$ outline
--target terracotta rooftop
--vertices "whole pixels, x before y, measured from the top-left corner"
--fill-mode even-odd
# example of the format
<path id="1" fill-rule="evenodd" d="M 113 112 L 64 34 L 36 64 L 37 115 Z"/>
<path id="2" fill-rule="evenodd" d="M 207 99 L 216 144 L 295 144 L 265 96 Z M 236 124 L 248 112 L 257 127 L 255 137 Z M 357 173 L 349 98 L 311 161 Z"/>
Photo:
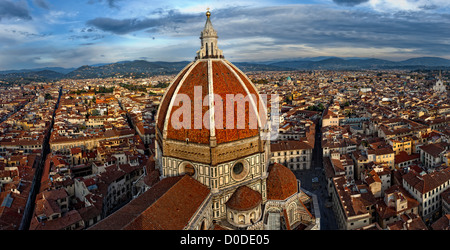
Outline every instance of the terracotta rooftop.
<path id="1" fill-rule="evenodd" d="M 210 192 L 209 188 L 187 175 L 182 176 L 168 177 L 160 181 L 146 192 L 139 196 L 123 207 L 89 229 L 94 230 L 180 230 L 186 226 L 191 218 L 199 208 Z"/>
<path id="2" fill-rule="evenodd" d="M 191 142 L 204 144 L 208 144 L 211 135 L 210 128 L 215 130 L 215 136 L 218 144 L 225 143 L 259 135 L 257 118 L 259 117 L 259 105 L 260 99 L 256 89 L 243 73 L 226 60 L 211 60 L 211 67 L 207 60 L 198 60 L 182 71 L 178 77 L 173 81 L 162 101 L 158 115 L 157 127 L 162 132 L 166 123 L 167 125 L 167 138 L 184 142 L 187 138 Z M 210 120 L 202 118 L 209 115 L 210 105 L 202 105 L 205 98 L 210 92 L 220 97 L 223 103 L 216 101 L 214 124 L 209 124 Z M 171 105 L 171 100 L 177 100 L 182 94 L 186 96 L 190 99 L 190 117 L 179 116 L 173 116 L 184 104 L 175 102 Z M 245 106 L 241 107 L 234 103 L 232 111 L 227 109 L 227 100 L 235 102 L 237 100 L 229 100 L 230 94 L 235 98 L 246 98 L 250 95 L 251 100 L 255 101 L 256 108 L 248 101 L 243 102 Z M 173 128 L 173 119 L 177 119 L 181 122 L 186 121 L 191 127 Z M 233 128 L 227 127 L 228 124 L 227 119 L 233 120 Z M 195 91 L 201 89 L 201 95 L 197 95 Z M 221 119 L 219 114 L 223 114 Z"/>
<path id="3" fill-rule="evenodd" d="M 429 174 L 424 174 L 422 175 L 413 171 L 408 172 L 407 174 L 403 175 L 403 179 L 416 190 L 423 194 L 428 192 L 438 187 L 450 179 L 450 167 L 440 170 L 435 171 Z"/>
<path id="4" fill-rule="evenodd" d="M 262 200 L 261 194 L 258 192 L 244 185 L 237 188 L 233 194 L 228 200 L 226 203 L 227 207 L 228 207 L 235 210 L 242 211 L 247 211 L 252 209 L 256 207 L 261 204 Z"/>
<path id="5" fill-rule="evenodd" d="M 282 151 L 295 150 L 311 149 L 314 147 L 312 147 L 307 143 L 300 141 L 296 141 L 292 140 L 290 141 L 281 141 L 277 143 L 274 143 L 270 144 L 271 149 L 271 153 L 272 152 Z"/>
<path id="6" fill-rule="evenodd" d="M 269 166 L 269 174 L 266 182 L 267 188 L 267 198 L 270 200 L 284 200 L 298 192 L 298 183 L 296 178 L 292 171 L 286 167 L 278 163 L 274 163 L 273 165 Z"/>
<path id="7" fill-rule="evenodd" d="M 450 214 L 445 214 L 431 225 L 431 228 L 434 230 L 450 230 Z"/>
<path id="8" fill-rule="evenodd" d="M 437 157 L 439 157 L 439 154 L 446 150 L 446 147 L 449 147 L 450 144 L 443 142 L 444 143 L 427 144 L 429 145 L 420 146 L 420 149 L 436 158 Z"/>
<path id="9" fill-rule="evenodd" d="M 402 151 L 395 155 L 395 164 L 399 164 L 400 163 L 409 161 L 414 160 L 418 160 L 420 156 L 420 154 L 413 154 L 409 155 L 404 151 Z"/>

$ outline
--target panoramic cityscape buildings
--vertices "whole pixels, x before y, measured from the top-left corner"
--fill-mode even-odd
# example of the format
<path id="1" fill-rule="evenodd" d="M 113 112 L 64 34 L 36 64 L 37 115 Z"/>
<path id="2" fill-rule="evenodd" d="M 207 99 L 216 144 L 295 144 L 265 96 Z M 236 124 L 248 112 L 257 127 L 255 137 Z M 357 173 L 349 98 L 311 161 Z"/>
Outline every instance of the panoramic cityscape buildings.
<path id="1" fill-rule="evenodd" d="M 75 73 L 80 77 L 61 77 L 50 79 L 27 76 L 0 78 L 0 230 L 450 230 L 450 101 L 449 97 L 450 68 L 441 66 L 422 69 L 397 68 L 375 69 L 326 69 L 290 70 L 286 68 L 234 63 L 228 60 L 212 21 L 212 13 L 207 9 L 203 28 L 199 29 L 200 42 L 192 61 L 165 68 L 159 73 L 138 72 L 132 70 L 146 64 L 143 60 L 119 64 L 126 72 L 113 71 L 116 66 L 103 66 L 112 70 L 112 75 L 91 77 L 95 67 L 85 66 Z"/>

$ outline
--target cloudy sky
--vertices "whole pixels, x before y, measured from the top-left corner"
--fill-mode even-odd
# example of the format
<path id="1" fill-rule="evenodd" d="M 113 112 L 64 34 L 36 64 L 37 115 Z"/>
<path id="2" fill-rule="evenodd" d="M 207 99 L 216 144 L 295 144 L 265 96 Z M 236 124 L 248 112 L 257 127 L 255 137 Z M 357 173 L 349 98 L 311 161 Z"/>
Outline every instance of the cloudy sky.
<path id="1" fill-rule="evenodd" d="M 233 62 L 246 61 L 259 61 L 324 56 L 353 57 L 370 57 L 393 60 L 400 60 L 422 56 L 437 56 L 450 59 L 450 0 L 247 0 L 220 1 L 216 0 L 68 0 L 0 0 L 0 70 L 61 66 L 66 68 L 99 63 L 110 63 L 125 60 L 172 61 L 193 60 L 200 45 L 199 35 L 204 25 L 206 7 L 211 9 L 213 24 L 219 35 L 219 45 L 227 59 Z"/>

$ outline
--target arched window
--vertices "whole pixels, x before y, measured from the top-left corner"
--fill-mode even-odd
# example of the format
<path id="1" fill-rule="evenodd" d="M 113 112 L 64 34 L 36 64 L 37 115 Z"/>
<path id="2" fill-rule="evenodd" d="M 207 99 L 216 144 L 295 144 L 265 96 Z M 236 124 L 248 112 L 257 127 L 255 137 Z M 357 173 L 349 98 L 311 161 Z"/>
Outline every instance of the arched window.
<path id="1" fill-rule="evenodd" d="M 195 169 L 191 164 L 187 164 L 185 167 L 185 173 L 190 176 L 194 176 L 195 174 Z"/>
<path id="2" fill-rule="evenodd" d="M 238 218 L 238 223 L 243 224 L 245 223 L 245 216 L 243 215 L 239 215 Z"/>
<path id="3" fill-rule="evenodd" d="M 204 221 L 203 219 L 201 226 L 200 225 L 200 230 L 207 230 L 206 225 L 205 219 Z"/>

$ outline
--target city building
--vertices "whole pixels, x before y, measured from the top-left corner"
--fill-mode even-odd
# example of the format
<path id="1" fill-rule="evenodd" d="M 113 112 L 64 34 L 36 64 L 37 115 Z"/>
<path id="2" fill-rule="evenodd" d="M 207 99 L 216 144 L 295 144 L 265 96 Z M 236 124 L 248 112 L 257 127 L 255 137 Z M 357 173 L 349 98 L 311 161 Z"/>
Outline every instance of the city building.
<path id="1" fill-rule="evenodd" d="M 284 165 L 292 170 L 303 170 L 311 168 L 312 152 L 314 147 L 307 143 L 300 141 L 279 141 L 281 142 L 271 143 L 270 148 L 271 154 L 271 163 L 279 163 Z"/>
<path id="2" fill-rule="evenodd" d="M 300 184 L 290 169 L 278 163 L 271 164 L 270 142 L 264 139 L 266 111 L 257 89 L 244 73 L 224 58 L 222 52 L 217 45 L 217 33 L 213 28 L 208 10 L 206 23 L 201 34 L 201 47 L 195 60 L 187 65 L 174 79 L 167 89 L 157 112 L 155 146 L 155 168 L 160 172 L 161 180 L 122 208 L 95 225 L 90 229 L 249 229 L 318 229 L 319 225 L 311 211 L 313 202 L 300 188 Z M 221 121 L 219 117 L 224 110 L 214 104 L 212 95 L 201 105 L 196 104 L 197 100 L 205 100 L 209 93 L 223 101 L 227 107 L 227 95 L 247 97 L 245 112 L 239 113 L 239 109 L 226 112 Z M 177 107 L 181 97 L 189 97 L 189 100 L 184 99 L 183 106 L 186 102 L 189 108 Z M 177 116 L 181 113 L 190 120 L 184 118 L 182 123 Z M 225 122 L 231 118 L 232 124 Z M 239 127 L 240 119 L 243 126 Z"/>
<path id="3" fill-rule="evenodd" d="M 396 223 L 401 220 L 402 215 L 414 214 L 418 215 L 419 202 L 414 199 L 405 189 L 398 185 L 394 185 L 384 191 L 384 199 L 378 201 L 376 207 L 377 217 L 377 221 L 380 226 L 384 229 L 390 224 Z"/>
<path id="4" fill-rule="evenodd" d="M 435 84 L 433 87 L 433 91 L 436 93 L 441 93 L 446 92 L 446 88 L 442 80 L 442 76 L 440 71 L 438 82 L 437 80 Z"/>
<path id="5" fill-rule="evenodd" d="M 349 181 L 345 176 L 341 176 L 333 178 L 333 190 L 332 194 L 333 210 L 335 214 L 339 229 L 344 230 L 352 230 L 368 226 L 374 222 L 375 222 L 375 210 L 376 200 L 367 185 L 363 184 L 357 184 L 353 181 Z"/>
<path id="6" fill-rule="evenodd" d="M 410 171 L 402 176 L 402 185 L 419 203 L 419 214 L 426 223 L 438 217 L 442 206 L 442 195 L 450 186 L 450 169 L 449 167 L 438 170 L 436 170 L 430 173 L 423 171 L 419 173 L 415 171 Z"/>

